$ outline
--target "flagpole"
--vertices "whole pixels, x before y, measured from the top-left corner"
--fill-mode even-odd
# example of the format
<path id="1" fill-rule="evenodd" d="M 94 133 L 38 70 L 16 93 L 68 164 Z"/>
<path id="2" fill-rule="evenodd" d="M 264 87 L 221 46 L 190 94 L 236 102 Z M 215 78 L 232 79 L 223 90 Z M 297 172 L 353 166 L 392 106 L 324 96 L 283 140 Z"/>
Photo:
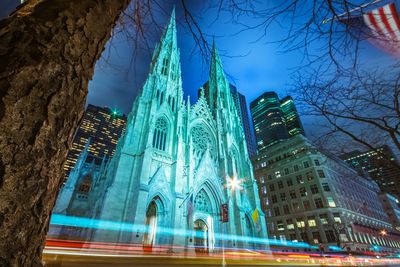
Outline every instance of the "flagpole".
<path id="1" fill-rule="evenodd" d="M 335 15 L 330 18 L 323 20 L 323 22 L 321 23 L 325 24 L 332 20 L 336 19 L 334 18 L 339 18 L 343 16 L 351 13 L 358 10 L 362 9 L 371 5 L 373 5 L 383 1 L 384 0 L 374 0 L 374 1 L 362 5 L 352 9 L 346 12 L 344 12 L 338 15 Z"/>

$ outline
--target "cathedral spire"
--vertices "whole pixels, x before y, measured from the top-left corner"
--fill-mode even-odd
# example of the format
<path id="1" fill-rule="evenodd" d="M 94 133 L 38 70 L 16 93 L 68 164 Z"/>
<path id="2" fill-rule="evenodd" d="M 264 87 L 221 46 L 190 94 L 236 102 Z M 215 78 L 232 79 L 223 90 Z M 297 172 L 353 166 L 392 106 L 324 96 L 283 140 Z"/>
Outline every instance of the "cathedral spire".
<path id="1" fill-rule="evenodd" d="M 168 67 L 170 61 L 166 62 L 167 55 L 171 56 L 174 53 L 178 52 L 177 45 L 177 32 L 176 27 L 175 8 L 173 8 L 168 25 L 165 29 L 159 43 L 157 44 L 153 54 L 151 68 L 151 72 L 160 71 L 164 74 L 164 72 Z"/>
<path id="2" fill-rule="evenodd" d="M 221 60 L 216 45 L 215 40 L 213 37 L 212 53 L 210 65 L 209 82 L 209 88 L 208 101 L 210 108 L 214 111 L 220 104 L 221 99 L 224 103 L 227 99 L 223 99 L 228 97 L 229 93 L 229 85 L 227 84 L 227 80 L 223 69 Z"/>

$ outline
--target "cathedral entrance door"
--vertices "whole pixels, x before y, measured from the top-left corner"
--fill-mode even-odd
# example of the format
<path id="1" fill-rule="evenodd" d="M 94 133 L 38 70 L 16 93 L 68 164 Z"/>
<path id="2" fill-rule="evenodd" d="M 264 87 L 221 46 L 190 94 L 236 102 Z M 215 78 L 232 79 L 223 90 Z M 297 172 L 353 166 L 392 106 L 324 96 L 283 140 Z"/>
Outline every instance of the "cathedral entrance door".
<path id="1" fill-rule="evenodd" d="M 154 201 L 152 201 L 149 206 L 146 213 L 146 225 L 143 243 L 144 246 L 151 249 L 152 247 L 155 243 L 156 238 L 157 218 L 157 207 Z"/>
<path id="2" fill-rule="evenodd" d="M 209 240 L 208 226 L 203 220 L 199 219 L 194 222 L 194 226 L 195 238 L 194 237 L 195 250 L 196 252 L 207 253 L 208 253 L 209 249 Z"/>

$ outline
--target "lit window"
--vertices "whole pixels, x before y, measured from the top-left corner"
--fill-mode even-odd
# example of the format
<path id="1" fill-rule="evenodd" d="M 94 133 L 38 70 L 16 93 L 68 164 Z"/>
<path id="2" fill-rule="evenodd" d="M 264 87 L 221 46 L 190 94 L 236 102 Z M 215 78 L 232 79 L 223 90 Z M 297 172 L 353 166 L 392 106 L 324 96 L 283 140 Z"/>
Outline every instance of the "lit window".
<path id="1" fill-rule="evenodd" d="M 341 223 L 342 222 L 340 216 L 340 214 L 339 213 L 335 213 L 333 214 L 334 218 L 334 222 L 339 223 Z"/>
<path id="2" fill-rule="evenodd" d="M 315 227 L 316 226 L 316 222 L 314 216 L 309 216 L 308 219 L 308 226 L 311 227 Z"/>
<path id="3" fill-rule="evenodd" d="M 297 223 L 297 227 L 300 228 L 301 228 L 305 227 L 305 223 L 303 219 L 299 218 L 296 219 Z"/>
<path id="4" fill-rule="evenodd" d="M 321 224 L 324 225 L 328 224 L 328 215 L 326 214 L 320 214 L 319 216 Z"/>
<path id="5" fill-rule="evenodd" d="M 282 177 L 281 176 L 280 171 L 276 171 L 275 173 L 275 177 L 278 178 Z"/>
<path id="6" fill-rule="evenodd" d="M 287 219 L 286 221 L 287 225 L 287 229 L 294 229 L 294 227 L 293 220 L 291 219 Z"/>
<path id="7" fill-rule="evenodd" d="M 327 197 L 328 206 L 331 207 L 336 207 L 336 204 L 332 197 Z"/>

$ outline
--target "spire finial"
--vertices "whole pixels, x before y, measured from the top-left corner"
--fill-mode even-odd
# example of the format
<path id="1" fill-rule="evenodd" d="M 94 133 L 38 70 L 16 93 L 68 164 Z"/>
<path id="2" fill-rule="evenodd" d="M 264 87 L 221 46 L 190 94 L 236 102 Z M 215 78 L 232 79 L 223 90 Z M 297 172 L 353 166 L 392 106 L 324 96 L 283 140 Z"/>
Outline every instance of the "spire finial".
<path id="1" fill-rule="evenodd" d="M 204 87 L 200 87 L 200 95 L 203 99 L 205 96 Z"/>

